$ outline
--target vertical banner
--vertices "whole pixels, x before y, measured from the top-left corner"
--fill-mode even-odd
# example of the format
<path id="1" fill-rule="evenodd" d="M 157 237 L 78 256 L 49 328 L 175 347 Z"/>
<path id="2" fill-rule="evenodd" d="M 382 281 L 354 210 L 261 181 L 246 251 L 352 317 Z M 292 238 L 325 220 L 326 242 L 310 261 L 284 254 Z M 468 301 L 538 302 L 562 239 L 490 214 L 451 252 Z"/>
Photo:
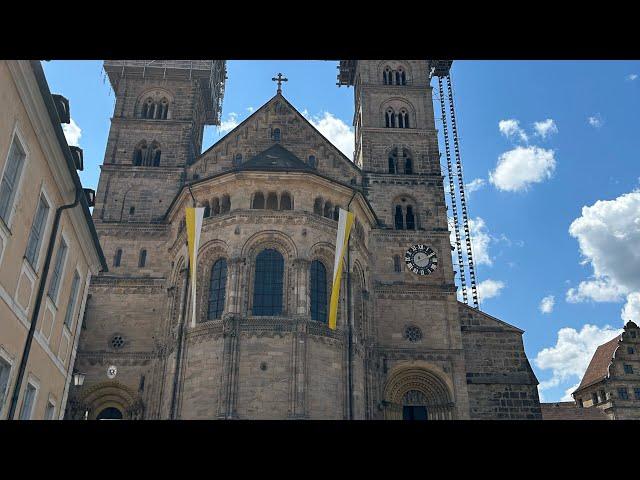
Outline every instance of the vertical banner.
<path id="1" fill-rule="evenodd" d="M 343 265 L 343 259 L 347 249 L 350 232 L 354 221 L 354 214 L 340 208 L 339 213 L 339 217 L 334 265 L 329 317 L 329 328 L 335 331 L 336 325 L 337 309 L 338 305 Z"/>
<path id="2" fill-rule="evenodd" d="M 197 278 L 197 257 L 204 210 L 203 206 L 194 208 L 186 207 L 186 214 L 187 242 L 189 257 L 189 262 L 191 278 L 192 300 L 192 320 L 191 325 L 193 328 L 196 324 L 196 296 L 197 286 L 196 282 Z"/>

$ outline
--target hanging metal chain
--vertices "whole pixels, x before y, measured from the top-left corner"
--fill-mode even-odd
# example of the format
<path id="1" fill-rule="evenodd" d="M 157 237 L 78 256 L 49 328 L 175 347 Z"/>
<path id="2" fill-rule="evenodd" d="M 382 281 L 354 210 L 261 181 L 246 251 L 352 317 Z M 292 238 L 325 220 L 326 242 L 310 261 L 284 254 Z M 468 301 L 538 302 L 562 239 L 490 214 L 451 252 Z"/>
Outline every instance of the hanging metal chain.
<path id="1" fill-rule="evenodd" d="M 461 240 L 458 217 L 456 196 L 453 177 L 453 172 L 448 131 L 448 124 L 446 116 L 446 110 L 442 79 L 441 77 L 438 77 L 439 94 L 441 109 L 443 134 L 444 138 L 447 167 L 448 176 L 453 218 L 454 228 L 456 243 L 456 250 L 458 258 L 458 268 L 460 279 L 463 298 L 464 303 L 468 304 L 468 300 L 466 282 L 466 277 L 461 247 Z"/>
<path id="2" fill-rule="evenodd" d="M 466 202 L 463 177 L 456 121 L 455 116 L 453 95 L 452 91 L 450 73 L 446 77 L 452 130 L 453 136 L 457 175 L 462 213 L 463 227 L 465 234 L 465 239 L 466 249 L 474 307 L 478 309 L 479 305 L 475 273 L 472 250 L 467 206 Z"/>

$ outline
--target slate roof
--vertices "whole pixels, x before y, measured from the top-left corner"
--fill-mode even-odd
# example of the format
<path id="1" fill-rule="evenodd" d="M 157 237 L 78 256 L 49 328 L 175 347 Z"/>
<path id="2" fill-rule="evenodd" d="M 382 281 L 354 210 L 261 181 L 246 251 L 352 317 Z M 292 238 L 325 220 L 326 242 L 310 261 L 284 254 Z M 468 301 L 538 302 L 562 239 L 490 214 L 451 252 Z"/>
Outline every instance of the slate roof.
<path id="1" fill-rule="evenodd" d="M 608 368 L 611 363 L 619 342 L 621 336 L 616 336 L 616 337 L 602 345 L 599 346 L 593 356 L 578 388 L 577 391 L 584 387 L 591 385 L 600 381 L 607 377 L 608 373 Z"/>
<path id="2" fill-rule="evenodd" d="M 238 166 L 239 170 L 313 170 L 311 167 L 281 145 L 277 143 Z"/>
<path id="3" fill-rule="evenodd" d="M 577 407 L 574 402 L 558 402 L 554 403 L 541 403 L 542 420 L 609 420 L 609 418 L 603 410 L 597 407 L 581 408 Z"/>

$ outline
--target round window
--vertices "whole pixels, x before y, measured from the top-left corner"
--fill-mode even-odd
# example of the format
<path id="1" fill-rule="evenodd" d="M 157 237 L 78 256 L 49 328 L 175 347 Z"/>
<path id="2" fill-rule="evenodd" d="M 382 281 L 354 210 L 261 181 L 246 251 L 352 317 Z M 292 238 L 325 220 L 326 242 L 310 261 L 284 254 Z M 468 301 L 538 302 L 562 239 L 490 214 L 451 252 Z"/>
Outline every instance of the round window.
<path id="1" fill-rule="evenodd" d="M 417 342 L 421 340 L 422 338 L 422 333 L 421 329 L 415 326 L 406 326 L 404 334 L 404 338 L 410 342 Z"/>
<path id="2" fill-rule="evenodd" d="M 111 340 L 110 343 L 111 347 L 115 349 L 119 349 L 123 347 L 125 342 L 124 343 L 124 338 L 120 335 L 114 335 Z"/>

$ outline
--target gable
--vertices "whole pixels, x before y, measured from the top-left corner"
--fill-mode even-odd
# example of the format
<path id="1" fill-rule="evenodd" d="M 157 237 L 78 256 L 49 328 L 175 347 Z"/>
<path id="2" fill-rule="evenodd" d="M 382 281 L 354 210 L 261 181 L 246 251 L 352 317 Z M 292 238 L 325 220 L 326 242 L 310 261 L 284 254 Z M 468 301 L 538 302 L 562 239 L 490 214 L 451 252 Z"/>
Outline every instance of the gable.
<path id="1" fill-rule="evenodd" d="M 611 364 L 621 336 L 616 336 L 616 337 L 597 348 L 590 362 L 578 388 L 576 391 L 605 379 L 608 375 L 610 363 Z"/>
<path id="2" fill-rule="evenodd" d="M 274 144 L 273 146 L 264 151 L 259 153 L 252 158 L 237 167 L 241 170 L 313 170 L 308 164 L 304 162 L 280 144 Z"/>
<path id="3" fill-rule="evenodd" d="M 328 140 L 298 111 L 282 95 L 277 94 L 206 151 L 188 168 L 187 180 L 207 178 L 228 171 L 238 169 L 262 153 L 278 144 L 298 160 L 321 175 L 348 184 L 361 184 L 361 170 Z M 280 128 L 280 141 L 276 142 L 272 137 L 273 131 Z M 259 164 L 269 166 L 263 158 L 263 162 L 253 161 L 254 168 L 258 170 Z M 310 156 L 315 157 L 316 168 L 310 166 Z"/>

